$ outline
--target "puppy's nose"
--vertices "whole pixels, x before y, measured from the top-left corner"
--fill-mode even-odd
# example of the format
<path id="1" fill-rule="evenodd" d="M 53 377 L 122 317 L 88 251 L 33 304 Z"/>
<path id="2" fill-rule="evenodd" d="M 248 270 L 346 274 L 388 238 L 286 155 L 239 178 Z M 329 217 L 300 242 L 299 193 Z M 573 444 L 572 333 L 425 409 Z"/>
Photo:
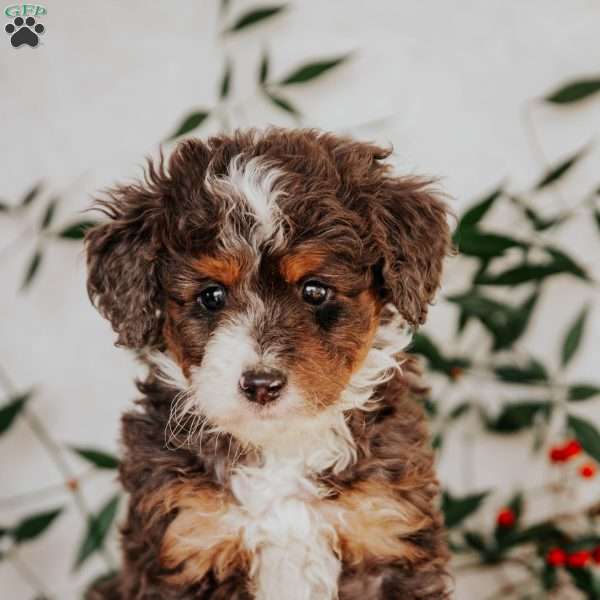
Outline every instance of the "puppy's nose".
<path id="1" fill-rule="evenodd" d="M 264 369 L 259 369 L 249 370 L 243 373 L 239 381 L 239 387 L 249 400 L 258 404 L 265 405 L 275 400 L 280 394 L 286 383 L 287 379 L 284 373 L 276 369 Z"/>

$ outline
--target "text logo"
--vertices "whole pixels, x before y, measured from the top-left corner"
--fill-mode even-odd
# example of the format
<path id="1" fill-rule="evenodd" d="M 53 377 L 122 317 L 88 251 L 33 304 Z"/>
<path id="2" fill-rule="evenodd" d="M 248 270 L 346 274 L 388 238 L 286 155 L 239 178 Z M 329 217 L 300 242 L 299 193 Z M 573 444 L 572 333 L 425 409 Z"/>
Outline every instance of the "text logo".
<path id="1" fill-rule="evenodd" d="M 10 37 L 10 43 L 15 48 L 25 45 L 35 48 L 39 43 L 39 36 L 45 32 L 45 28 L 43 24 L 39 23 L 36 18 L 47 14 L 47 10 L 43 5 L 25 4 L 20 5 L 17 4 L 5 7 L 4 11 L 5 15 L 13 20 L 5 26 L 5 31 Z"/>

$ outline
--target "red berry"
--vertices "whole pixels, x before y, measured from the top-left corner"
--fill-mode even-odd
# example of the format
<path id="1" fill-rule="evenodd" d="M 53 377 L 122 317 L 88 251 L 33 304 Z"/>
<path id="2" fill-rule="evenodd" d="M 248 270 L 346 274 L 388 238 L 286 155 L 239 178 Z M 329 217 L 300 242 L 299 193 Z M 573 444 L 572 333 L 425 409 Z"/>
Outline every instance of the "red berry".
<path id="1" fill-rule="evenodd" d="M 502 508 L 497 515 L 497 525 L 502 528 L 509 528 L 513 527 L 516 521 L 516 516 L 514 512 L 509 508 Z"/>
<path id="2" fill-rule="evenodd" d="M 577 455 L 582 452 L 582 447 L 579 441 L 574 438 L 566 443 L 563 447 L 563 451 L 567 460 Z"/>
<path id="3" fill-rule="evenodd" d="M 566 553 L 562 548 L 554 547 L 549 550 L 546 556 L 546 563 L 551 566 L 555 567 L 559 567 L 564 565 L 566 561 L 567 557 Z"/>
<path id="4" fill-rule="evenodd" d="M 567 558 L 567 566 L 574 568 L 583 568 L 588 564 L 592 557 L 591 552 L 586 550 L 581 550 L 568 555 Z"/>
<path id="5" fill-rule="evenodd" d="M 579 472 L 580 476 L 586 479 L 593 478 L 596 474 L 596 470 L 597 472 L 596 466 L 592 463 L 585 463 L 579 468 Z"/>
<path id="6" fill-rule="evenodd" d="M 550 449 L 549 456 L 551 462 L 556 463 L 565 462 L 567 459 L 564 448 L 558 446 L 554 446 Z"/>
<path id="7" fill-rule="evenodd" d="M 593 561 L 597 564 L 600 564 L 600 546 L 599 546 L 595 548 L 592 553 L 592 557 Z"/>

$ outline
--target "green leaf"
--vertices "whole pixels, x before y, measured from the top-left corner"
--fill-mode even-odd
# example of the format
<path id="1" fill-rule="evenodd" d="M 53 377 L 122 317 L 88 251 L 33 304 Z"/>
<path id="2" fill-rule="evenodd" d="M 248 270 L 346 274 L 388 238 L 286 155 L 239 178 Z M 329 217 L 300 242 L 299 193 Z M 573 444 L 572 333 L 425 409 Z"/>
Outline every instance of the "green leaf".
<path id="1" fill-rule="evenodd" d="M 63 239 L 72 240 L 82 240 L 85 236 L 87 230 L 97 225 L 99 223 L 96 221 L 88 220 L 84 220 L 79 222 L 68 225 L 58 232 L 58 237 Z"/>
<path id="2" fill-rule="evenodd" d="M 465 519 L 476 511 L 490 492 L 486 492 L 460 497 L 454 497 L 446 490 L 442 496 L 442 511 L 444 515 L 445 523 L 447 528 L 452 528 L 461 524 Z"/>
<path id="3" fill-rule="evenodd" d="M 106 537 L 109 532 L 117 512 L 119 501 L 119 496 L 115 495 L 104 505 L 98 513 L 89 519 L 86 534 L 79 548 L 74 568 L 78 569 L 91 555 L 99 550 L 103 547 Z"/>
<path id="4" fill-rule="evenodd" d="M 550 169 L 535 186 L 535 190 L 541 190 L 554 184 L 570 171 L 573 166 L 584 156 L 587 151 L 586 147 Z"/>
<path id="5" fill-rule="evenodd" d="M 589 311 L 589 306 L 586 305 L 581 311 L 569 328 L 564 338 L 561 354 L 561 363 L 563 367 L 567 366 L 575 354 L 579 347 L 582 339 L 583 334 Z"/>
<path id="6" fill-rule="evenodd" d="M 600 210 L 596 209 L 594 211 L 594 215 L 595 221 L 599 231 L 600 231 Z"/>
<path id="7" fill-rule="evenodd" d="M 287 85 L 304 83 L 310 81 L 323 75 L 332 69 L 340 65 L 348 59 L 350 55 L 345 55 L 336 58 L 320 60 L 305 64 L 299 67 L 286 76 L 280 83 L 282 85 Z"/>
<path id="8" fill-rule="evenodd" d="M 209 111 L 196 111 L 187 115 L 176 130 L 167 140 L 171 140 L 186 134 L 200 126 L 209 115 Z"/>
<path id="9" fill-rule="evenodd" d="M 40 230 L 44 231 L 48 228 L 51 223 L 53 219 L 58 201 L 57 199 L 52 199 L 47 206 L 40 224 Z"/>
<path id="10" fill-rule="evenodd" d="M 490 274 L 485 274 L 478 275 L 473 282 L 478 285 L 489 285 L 512 286 L 534 281 L 540 281 L 549 276 L 563 272 L 551 265 L 533 265 L 525 263 L 516 267 L 510 268 L 496 275 Z"/>
<path id="11" fill-rule="evenodd" d="M 232 72 L 232 63 L 227 59 L 225 66 L 222 77 L 220 87 L 219 96 L 222 101 L 229 96 L 230 91 Z"/>
<path id="12" fill-rule="evenodd" d="M 448 419 L 453 421 L 458 419 L 464 415 L 469 411 L 471 407 L 471 403 L 467 402 L 464 402 L 459 404 L 451 410 L 448 416 Z"/>
<path id="13" fill-rule="evenodd" d="M 597 600 L 600 596 L 600 580 L 596 574 L 591 569 L 573 568 L 566 567 L 566 569 L 577 588 L 585 592 L 587 600 Z"/>
<path id="14" fill-rule="evenodd" d="M 441 372 L 451 377 L 453 376 L 455 369 L 463 369 L 470 366 L 470 361 L 461 357 L 444 357 L 429 337 L 421 333 L 419 333 L 414 336 L 409 348 L 409 352 L 424 356 L 427 360 L 430 368 L 435 371 Z"/>
<path id="15" fill-rule="evenodd" d="M 514 547 L 521 545 L 534 543 L 542 545 L 547 545 L 551 543 L 558 543 L 563 546 L 565 536 L 552 522 L 543 522 L 520 530 L 514 529 L 501 536 L 497 537 L 499 544 L 499 551 L 502 553 Z"/>
<path id="16" fill-rule="evenodd" d="M 484 232 L 472 227 L 465 227 L 461 229 L 458 244 L 458 249 L 461 254 L 483 258 L 491 258 L 503 255 L 505 251 L 511 248 L 527 248 L 528 244 L 508 236 Z"/>
<path id="17" fill-rule="evenodd" d="M 89 448 L 75 447 L 71 447 L 72 450 L 84 459 L 101 469 L 117 469 L 119 466 L 119 459 L 111 454 L 104 451 Z"/>
<path id="18" fill-rule="evenodd" d="M 62 508 L 33 515 L 22 520 L 11 532 L 12 537 L 17 544 L 35 539 L 45 531 L 59 515 L 62 511 Z"/>
<path id="19" fill-rule="evenodd" d="M 35 185 L 26 193 L 21 202 L 21 207 L 26 207 L 33 203 L 34 201 L 39 195 L 42 189 L 41 182 Z"/>
<path id="20" fill-rule="evenodd" d="M 528 363 L 521 366 L 510 364 L 500 365 L 494 368 L 495 375 L 502 381 L 519 384 L 534 384 L 540 382 L 545 382 L 548 378 L 548 374 L 544 366 L 538 361 L 532 358 Z"/>
<path id="21" fill-rule="evenodd" d="M 514 513 L 517 520 L 518 521 L 522 515 L 524 506 L 524 497 L 522 492 L 517 492 L 512 498 L 507 505 L 512 511 Z"/>
<path id="22" fill-rule="evenodd" d="M 423 406 L 428 416 L 433 417 L 438 414 L 438 407 L 437 403 L 430 397 L 426 397 L 428 398 L 423 399 Z"/>
<path id="23" fill-rule="evenodd" d="M 478 224 L 493 205 L 497 198 L 501 196 L 503 192 L 502 188 L 498 187 L 487 196 L 469 208 L 460 219 L 453 236 L 454 243 L 458 245 L 462 230 L 466 228 L 471 228 Z"/>
<path id="24" fill-rule="evenodd" d="M 269 73 L 269 59 L 268 52 L 264 51 L 262 56 L 259 73 L 259 83 L 263 86 L 267 82 Z"/>
<path id="25" fill-rule="evenodd" d="M 600 395 L 600 387 L 594 385 L 586 384 L 578 384 L 569 386 L 568 391 L 568 401 L 582 401 L 587 400 L 595 396 Z"/>
<path id="26" fill-rule="evenodd" d="M 566 544 L 564 542 L 562 545 L 565 550 L 570 553 L 582 550 L 590 549 L 590 547 L 594 547 L 600 545 L 600 536 L 596 534 L 592 533 L 586 533 L 588 534 L 579 535 L 574 540 L 571 536 Z"/>
<path id="27" fill-rule="evenodd" d="M 268 98 L 274 105 L 288 113 L 296 117 L 300 116 L 300 112 L 286 99 L 279 96 L 270 91 L 265 91 Z"/>
<path id="28" fill-rule="evenodd" d="M 600 434 L 595 426 L 588 421 L 581 418 L 570 415 L 568 418 L 568 425 L 576 438 L 581 444 L 586 453 L 590 455 L 595 461 L 600 461 Z"/>
<path id="29" fill-rule="evenodd" d="M 239 17 L 232 26 L 231 26 L 223 33 L 232 33 L 240 31 L 257 24 L 278 14 L 285 10 L 287 6 L 285 5 L 274 5 L 252 9 Z"/>
<path id="30" fill-rule="evenodd" d="M 12 399 L 0 408 L 0 435 L 4 434 L 5 432 L 9 430 L 17 416 L 21 413 L 25 406 L 31 396 L 31 392 L 20 395 Z"/>
<path id="31" fill-rule="evenodd" d="M 477 290 L 473 289 L 463 294 L 458 294 L 445 298 L 450 302 L 456 304 L 467 316 L 481 319 L 487 316 L 492 316 L 498 326 L 506 326 L 509 319 L 509 314 L 513 309 L 509 306 L 480 294 Z"/>
<path id="32" fill-rule="evenodd" d="M 557 569 L 549 565 L 545 564 L 542 571 L 540 575 L 540 580 L 545 591 L 550 591 L 555 589 L 558 582 L 558 573 Z"/>
<path id="33" fill-rule="evenodd" d="M 562 269 L 562 272 L 567 272 L 579 278 L 590 281 L 590 278 L 586 272 L 576 261 L 559 249 L 553 246 L 547 245 L 545 248 L 552 258 L 552 264 Z"/>
<path id="34" fill-rule="evenodd" d="M 580 101 L 600 91 L 600 79 L 584 79 L 571 82 L 559 88 L 550 94 L 545 99 L 546 101 L 557 104 L 568 104 Z"/>
<path id="35" fill-rule="evenodd" d="M 38 271 L 41 263 L 42 258 L 42 254 L 40 250 L 36 250 L 31 258 L 27 268 L 26 273 L 21 286 L 22 291 L 29 287 Z"/>
<path id="36" fill-rule="evenodd" d="M 471 531 L 464 532 L 464 539 L 467 544 L 474 550 L 479 553 L 483 562 L 488 562 L 488 549 L 483 536 L 479 533 Z"/>
<path id="37" fill-rule="evenodd" d="M 511 196 L 511 199 L 523 213 L 536 231 L 544 231 L 550 228 L 566 222 L 570 218 L 570 213 L 568 212 L 552 217 L 545 218 L 540 216 L 539 213 L 527 205 L 524 200 L 516 196 Z"/>
<path id="38" fill-rule="evenodd" d="M 546 246 L 545 249 L 549 255 L 549 259 L 543 263 L 535 264 L 530 264 L 525 262 L 515 267 L 510 268 L 498 274 L 494 275 L 483 273 L 478 274 L 474 279 L 474 283 L 480 285 L 499 285 L 513 286 L 520 285 L 524 283 L 541 281 L 548 277 L 563 274 L 569 274 L 589 282 L 589 277 L 585 270 L 563 252 L 551 246 Z"/>
<path id="39" fill-rule="evenodd" d="M 494 419 L 486 419 L 486 427 L 491 431 L 498 433 L 514 433 L 532 427 L 539 415 L 549 416 L 552 409 L 552 404 L 548 402 L 532 401 L 521 401 L 512 403 L 504 407 L 499 415 Z"/>
<path id="40" fill-rule="evenodd" d="M 463 310 L 459 308 L 459 317 L 457 323 L 456 332 L 459 336 L 464 330 L 466 326 L 470 320 L 470 315 Z"/>
<path id="41" fill-rule="evenodd" d="M 532 295 L 528 297 L 522 305 L 516 307 L 512 307 L 481 295 L 475 289 L 464 294 L 449 296 L 447 300 L 458 305 L 467 318 L 477 318 L 491 334 L 494 339 L 494 351 L 509 347 L 523 335 L 526 329 L 538 298 L 538 291 L 534 291 Z"/>
<path id="42" fill-rule="evenodd" d="M 524 334 L 529 323 L 535 307 L 539 298 L 539 293 L 537 288 L 523 303 L 512 311 L 510 318 L 506 327 L 494 332 L 494 344 L 493 349 L 498 350 L 510 347 Z"/>

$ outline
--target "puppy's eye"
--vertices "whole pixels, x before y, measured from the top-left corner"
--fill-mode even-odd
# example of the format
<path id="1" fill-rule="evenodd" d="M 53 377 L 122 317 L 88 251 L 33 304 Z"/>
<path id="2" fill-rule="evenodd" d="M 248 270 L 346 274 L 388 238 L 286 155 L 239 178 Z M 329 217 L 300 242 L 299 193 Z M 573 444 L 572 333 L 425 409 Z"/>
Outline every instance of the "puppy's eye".
<path id="1" fill-rule="evenodd" d="M 309 281 L 304 284 L 302 291 L 303 299 L 308 303 L 316 306 L 324 303 L 330 295 L 330 288 L 323 284 L 317 281 Z"/>
<path id="2" fill-rule="evenodd" d="M 217 284 L 213 284 L 203 290 L 197 298 L 197 302 L 209 311 L 216 312 L 224 307 L 226 299 L 226 291 L 224 287 Z"/>

